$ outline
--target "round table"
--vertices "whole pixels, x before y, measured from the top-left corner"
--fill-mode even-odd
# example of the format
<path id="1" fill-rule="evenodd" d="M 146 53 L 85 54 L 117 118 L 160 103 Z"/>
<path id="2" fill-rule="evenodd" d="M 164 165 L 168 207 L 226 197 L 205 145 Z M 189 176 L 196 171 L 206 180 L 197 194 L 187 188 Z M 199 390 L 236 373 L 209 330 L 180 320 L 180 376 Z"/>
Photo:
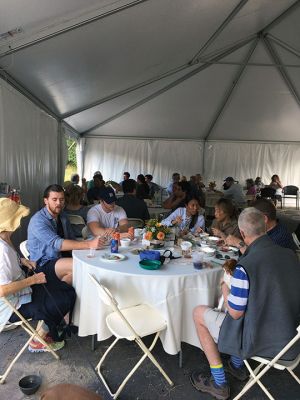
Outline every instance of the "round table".
<path id="1" fill-rule="evenodd" d="M 192 313 L 194 308 L 200 304 L 213 306 L 217 304 L 219 294 L 219 282 L 223 271 L 216 263 L 212 269 L 194 270 L 191 259 L 182 259 L 172 260 L 160 269 L 155 271 L 142 269 L 139 265 L 139 256 L 131 254 L 133 247 L 128 248 L 121 248 L 119 252 L 127 257 L 124 261 L 108 262 L 101 259 L 104 253 L 109 253 L 110 249 L 98 250 L 94 258 L 87 258 L 89 250 L 73 250 L 73 285 L 77 294 L 77 298 L 73 315 L 74 323 L 79 329 L 78 336 L 84 336 L 97 334 L 98 340 L 104 340 L 112 336 L 105 323 L 105 317 L 112 311 L 99 300 L 95 286 L 87 274 L 92 274 L 96 279 L 109 288 L 121 307 L 127 307 L 142 303 L 147 303 L 157 308 L 167 321 L 167 329 L 161 333 L 160 338 L 165 351 L 170 354 L 177 354 L 181 349 L 181 341 L 200 347 L 193 321 Z"/>

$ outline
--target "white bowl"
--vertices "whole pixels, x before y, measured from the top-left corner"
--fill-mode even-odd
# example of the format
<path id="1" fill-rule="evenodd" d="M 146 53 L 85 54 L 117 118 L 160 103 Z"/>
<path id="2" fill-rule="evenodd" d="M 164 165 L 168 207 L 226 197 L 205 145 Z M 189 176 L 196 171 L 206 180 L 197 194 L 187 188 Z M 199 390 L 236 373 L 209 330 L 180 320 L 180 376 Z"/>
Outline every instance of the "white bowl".
<path id="1" fill-rule="evenodd" d="M 132 241 L 128 238 L 122 238 L 124 239 L 120 239 L 120 243 L 122 247 L 129 247 L 131 242 Z"/>
<path id="2" fill-rule="evenodd" d="M 192 246 L 192 243 L 191 243 L 187 241 L 183 241 L 180 246 L 182 247 L 180 248 L 184 251 L 185 251 L 189 250 Z"/>

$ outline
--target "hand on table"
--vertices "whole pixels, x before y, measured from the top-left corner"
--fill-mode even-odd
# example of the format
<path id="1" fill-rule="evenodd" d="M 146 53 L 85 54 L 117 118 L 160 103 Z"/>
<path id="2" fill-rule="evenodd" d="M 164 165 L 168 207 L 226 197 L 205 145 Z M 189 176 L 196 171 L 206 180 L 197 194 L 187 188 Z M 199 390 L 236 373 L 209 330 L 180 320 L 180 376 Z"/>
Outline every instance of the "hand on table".
<path id="1" fill-rule="evenodd" d="M 181 216 L 177 216 L 173 221 L 172 219 L 172 224 L 175 225 L 179 225 L 181 224 L 183 220 Z"/>
<path id="2" fill-rule="evenodd" d="M 88 241 L 89 248 L 94 249 L 99 249 L 105 245 L 106 244 L 106 240 L 105 237 L 102 237 L 98 236 L 92 240 Z"/>
<path id="3" fill-rule="evenodd" d="M 226 245 L 235 246 L 235 247 L 239 247 L 239 245 L 240 241 L 242 240 L 232 235 L 228 235 L 225 241 Z"/>
<path id="4" fill-rule="evenodd" d="M 212 228 L 212 231 L 215 236 L 220 237 L 220 239 L 225 240 L 226 238 L 225 234 L 220 230 L 216 228 Z"/>
<path id="5" fill-rule="evenodd" d="M 197 227 L 195 230 L 196 235 L 197 234 L 202 233 L 204 233 L 204 231 L 201 227 Z"/>
<path id="6" fill-rule="evenodd" d="M 120 237 L 121 239 L 124 238 L 128 238 L 132 240 L 134 239 L 134 234 L 129 232 L 122 232 L 124 233 L 120 233 Z"/>

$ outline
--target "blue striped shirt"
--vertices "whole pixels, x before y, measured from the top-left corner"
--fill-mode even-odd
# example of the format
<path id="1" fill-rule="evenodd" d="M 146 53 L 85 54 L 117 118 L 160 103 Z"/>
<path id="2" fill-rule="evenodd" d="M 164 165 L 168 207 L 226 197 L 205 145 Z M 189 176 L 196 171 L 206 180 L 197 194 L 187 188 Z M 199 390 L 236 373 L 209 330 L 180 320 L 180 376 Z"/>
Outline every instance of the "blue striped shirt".
<path id="1" fill-rule="evenodd" d="M 231 280 L 231 288 L 230 293 L 228 297 L 228 305 L 233 309 L 237 311 L 245 311 L 247 305 L 249 293 L 249 280 L 246 272 L 242 266 L 237 265 Z"/>

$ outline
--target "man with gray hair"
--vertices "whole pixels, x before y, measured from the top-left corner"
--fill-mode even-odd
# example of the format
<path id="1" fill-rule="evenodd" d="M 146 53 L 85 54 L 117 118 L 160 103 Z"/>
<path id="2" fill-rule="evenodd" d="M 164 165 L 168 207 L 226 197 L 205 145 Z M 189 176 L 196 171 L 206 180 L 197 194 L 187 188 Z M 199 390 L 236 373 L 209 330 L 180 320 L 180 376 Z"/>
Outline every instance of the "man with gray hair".
<path id="1" fill-rule="evenodd" d="M 221 281 L 221 288 L 227 313 L 214 310 L 207 306 L 198 306 L 194 311 L 194 320 L 201 347 L 207 357 L 211 370 L 211 378 L 206 378 L 196 371 L 191 374 L 191 382 L 197 390 L 208 393 L 220 400 L 225 400 L 229 398 L 230 394 L 229 386 L 226 379 L 220 352 L 232 355 L 225 366 L 225 370 L 239 380 L 246 380 L 248 375 L 242 361 L 255 355 L 272 358 L 294 337 L 299 322 L 300 310 L 300 293 L 299 289 L 300 273 L 300 266 L 297 257 L 293 251 L 276 245 L 266 234 L 266 229 L 264 215 L 257 209 L 250 207 L 241 212 L 238 222 L 240 232 L 247 248 L 243 256 L 239 259 L 231 281 L 231 289 Z M 295 358 L 299 353 L 299 348 L 294 347 L 285 356 L 287 360 Z M 277 322 L 278 320 L 284 329 L 278 329 Z"/>

